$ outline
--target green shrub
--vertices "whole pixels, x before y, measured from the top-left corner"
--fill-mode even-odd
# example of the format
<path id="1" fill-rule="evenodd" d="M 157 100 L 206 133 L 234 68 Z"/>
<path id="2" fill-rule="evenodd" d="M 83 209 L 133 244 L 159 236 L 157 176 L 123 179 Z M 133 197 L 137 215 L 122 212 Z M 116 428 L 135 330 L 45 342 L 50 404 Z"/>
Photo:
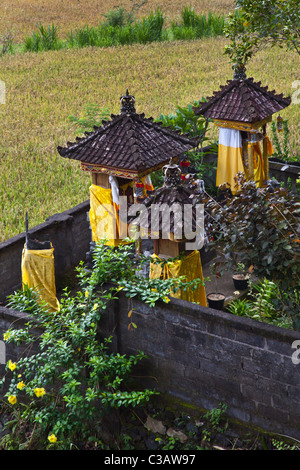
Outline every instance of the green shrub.
<path id="1" fill-rule="evenodd" d="M 268 323 L 285 328 L 294 329 L 298 329 L 295 321 L 299 315 L 299 303 L 298 305 L 298 309 L 288 309 L 285 300 L 285 293 L 280 291 L 279 287 L 274 282 L 267 279 L 265 279 L 255 284 L 251 285 L 251 289 L 250 293 L 246 299 L 237 299 L 231 302 L 227 307 L 229 312 L 235 315 L 254 319 L 261 322 Z M 290 290 L 289 297 L 290 301 L 294 294 Z"/>
<path id="2" fill-rule="evenodd" d="M 117 7 L 112 9 L 107 13 L 103 15 L 106 19 L 103 24 L 106 25 L 114 27 L 122 27 L 127 26 L 127 25 L 132 23 L 134 19 L 133 12 L 129 12 L 123 7 Z"/>
<path id="3" fill-rule="evenodd" d="M 184 7 L 182 14 L 182 22 L 178 24 L 177 22 L 171 22 L 171 29 L 174 39 L 181 40 L 191 40 L 206 37 L 224 35 L 223 31 L 225 24 L 225 17 L 210 13 L 206 16 L 207 15 L 197 15 L 192 7 Z"/>
<path id="4" fill-rule="evenodd" d="M 58 38 L 58 27 L 52 24 L 46 28 L 41 24 L 37 24 L 38 32 L 33 32 L 31 36 L 26 37 L 25 40 L 24 47 L 25 51 L 37 52 L 45 50 L 57 50 L 62 47 L 62 45 Z"/>
<path id="5" fill-rule="evenodd" d="M 34 291 L 28 288 L 9 297 L 9 306 L 28 315 L 29 320 L 22 329 L 11 328 L 4 335 L 5 341 L 26 346 L 26 350 L 30 350 L 33 345 L 38 343 L 39 351 L 28 356 L 24 353 L 15 364 L 7 363 L 7 372 L 12 373 L 11 377 L 6 376 L 2 381 L 8 381 L 8 389 L 6 396 L 12 408 L 18 426 L 10 430 L 10 445 L 16 449 L 45 448 L 69 449 L 94 436 L 97 442 L 102 434 L 102 418 L 112 409 L 123 407 L 133 407 L 146 403 L 155 392 L 147 389 L 139 391 L 128 388 L 128 380 L 133 367 L 145 357 L 143 353 L 128 356 L 112 353 L 110 345 L 112 337 L 99 339 L 98 325 L 109 301 L 115 297 L 118 287 L 103 289 L 100 295 L 97 291 L 107 276 L 111 266 L 105 265 L 106 276 L 101 276 L 98 262 L 97 288 L 95 282 L 96 276 L 88 274 L 83 266 L 78 267 L 78 277 L 81 288 L 73 297 L 66 289 L 60 302 L 61 307 L 59 312 L 49 313 L 46 306 L 40 303 Z M 114 276 L 122 275 L 121 265 L 117 263 Z M 35 331 L 37 324 L 42 333 L 40 337 L 36 337 Z"/>

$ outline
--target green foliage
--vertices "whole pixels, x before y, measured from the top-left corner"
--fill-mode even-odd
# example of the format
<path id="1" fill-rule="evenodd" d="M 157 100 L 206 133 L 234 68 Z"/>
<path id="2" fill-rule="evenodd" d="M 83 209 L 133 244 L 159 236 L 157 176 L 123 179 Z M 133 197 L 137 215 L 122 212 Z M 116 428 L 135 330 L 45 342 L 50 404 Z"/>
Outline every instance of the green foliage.
<path id="1" fill-rule="evenodd" d="M 276 439 L 272 439 L 272 443 L 275 449 L 277 450 L 284 451 L 299 450 L 299 446 L 289 444 L 283 441 L 280 441 Z"/>
<path id="2" fill-rule="evenodd" d="M 148 401 L 155 392 L 147 389 L 140 391 L 128 389 L 128 382 L 133 367 L 146 356 L 142 353 L 128 356 L 111 353 L 111 337 L 98 340 L 98 327 L 102 314 L 119 289 L 117 285 L 104 288 L 103 283 L 125 276 L 124 257 L 129 253 L 125 249 L 123 257 L 108 249 L 109 256 L 102 245 L 95 256 L 95 270 L 90 274 L 82 265 L 78 267 L 78 278 L 81 289 L 73 297 L 66 289 L 60 302 L 61 307 L 59 312 L 49 313 L 45 305 L 40 303 L 36 293 L 27 288 L 23 291 L 17 292 L 9 298 L 9 306 L 28 315 L 29 319 L 22 329 L 9 329 L 5 334 L 6 341 L 29 346 L 39 344 L 39 351 L 28 356 L 22 355 L 12 369 L 8 362 L 6 378 L 8 389 L 6 395 L 15 413 L 20 426 L 10 431 L 16 448 L 31 448 L 32 442 L 27 442 L 26 435 L 36 429 L 39 435 L 39 443 L 44 449 L 48 436 L 49 441 L 48 446 L 60 449 L 67 449 L 81 441 L 95 435 L 101 436 L 101 420 L 109 408 L 132 407 L 141 405 Z M 37 324 L 42 333 L 40 337 L 35 337 Z M 128 279 L 134 276 L 127 264 Z M 55 435 L 56 442 L 51 442 L 49 437 Z"/>
<path id="3" fill-rule="evenodd" d="M 228 16 L 224 30 L 226 37 L 230 39 L 230 44 L 226 46 L 225 52 L 234 64 L 245 64 L 259 48 L 269 46 L 277 46 L 292 50 L 300 55 L 300 27 L 299 4 L 298 0 L 287 0 L 283 1 L 279 0 L 236 0 L 237 10 Z"/>
<path id="4" fill-rule="evenodd" d="M 44 50 L 57 50 L 62 47 L 62 45 L 58 38 L 58 27 L 54 25 L 50 25 L 46 28 L 41 24 L 37 24 L 38 32 L 33 32 L 31 36 L 26 37 L 25 41 L 24 46 L 25 51 L 29 51 L 38 52 Z"/>
<path id="5" fill-rule="evenodd" d="M 256 284 L 252 284 L 250 293 L 246 299 L 237 299 L 231 302 L 227 307 L 230 313 L 236 315 L 254 319 L 263 322 L 268 323 L 285 328 L 294 329 L 294 313 L 299 316 L 300 312 L 299 308 L 300 304 L 298 304 L 298 308 L 295 312 L 284 307 L 284 303 L 279 304 L 278 299 L 282 298 L 282 294 L 278 286 L 273 282 L 267 279 L 264 279 Z M 293 294 L 290 292 L 289 297 Z"/>
<path id="6" fill-rule="evenodd" d="M 290 287 L 295 288 L 300 285 L 299 261 L 300 255 L 299 232 L 299 221 L 300 205 L 298 199 L 280 187 L 272 191 L 267 188 L 257 188 L 253 180 L 246 181 L 244 175 L 237 175 L 236 181 L 240 188 L 233 197 L 227 198 L 221 205 L 212 199 L 207 204 L 207 208 L 213 220 L 214 230 L 216 237 L 216 246 L 220 248 L 224 254 L 228 268 L 233 268 L 239 262 L 245 264 L 247 270 L 253 266 L 253 273 L 259 278 L 266 278 L 280 284 L 283 289 Z"/>
<path id="7" fill-rule="evenodd" d="M 207 131 L 210 120 L 208 120 L 200 116 L 195 115 L 193 108 L 199 106 L 199 101 L 195 101 L 195 102 L 184 107 L 177 106 L 174 113 L 167 115 L 161 114 L 158 120 L 165 126 L 171 126 L 175 130 L 179 131 L 184 134 L 188 134 L 190 138 L 191 137 L 199 137 L 201 142 L 202 143 L 208 140 L 206 136 Z M 202 98 L 202 102 L 205 100 Z"/>
<path id="8" fill-rule="evenodd" d="M 132 23 L 134 19 L 133 14 L 133 12 L 129 12 L 123 7 L 117 7 L 112 9 L 107 13 L 103 16 L 106 18 L 104 24 L 114 27 L 118 27 L 116 26 L 123 27 Z"/>
<path id="9" fill-rule="evenodd" d="M 194 113 L 193 108 L 199 106 L 199 101 L 195 101 L 195 102 L 184 107 L 177 106 L 174 112 L 168 115 L 161 114 L 157 120 L 160 122 L 166 127 L 170 126 L 173 130 L 178 131 L 191 137 L 199 137 L 198 149 L 188 152 L 187 156 L 192 166 L 198 171 L 199 177 L 203 179 L 204 181 L 207 192 L 213 196 L 216 192 L 215 179 L 216 167 L 216 163 L 205 163 L 204 160 L 206 153 L 203 149 L 203 145 L 210 143 L 209 130 L 210 119 L 206 119 L 201 116 L 198 116 Z M 152 180 L 155 187 L 161 187 L 163 180 L 163 176 L 161 172 L 158 172 L 151 175 Z M 217 151 L 217 145 L 215 144 L 210 147 L 209 152 Z M 201 101 L 201 102 L 205 101 L 204 96 Z"/>
<path id="10" fill-rule="evenodd" d="M 83 117 L 76 117 L 73 115 L 69 115 L 69 120 L 76 125 L 77 129 L 77 134 L 82 134 L 86 132 L 90 132 L 94 131 L 94 127 L 100 127 L 106 119 L 110 118 L 110 111 L 106 108 L 102 110 L 97 103 L 90 103 L 85 106 Z"/>
<path id="11" fill-rule="evenodd" d="M 170 38 L 179 39 L 193 39 L 203 37 L 221 35 L 224 27 L 224 17 L 211 14 L 207 17 L 204 15 L 195 15 L 191 9 L 185 8 L 182 14 L 183 21 L 180 25 L 172 23 L 171 30 L 164 28 L 165 17 L 158 7 L 154 13 L 153 11 L 146 17 L 139 20 L 134 17 L 133 11 L 129 12 L 123 7 L 118 7 L 111 10 L 104 15 L 105 20 L 97 26 L 90 26 L 78 27 L 67 34 L 67 39 L 63 41 L 58 39 L 57 30 L 57 26 L 50 25 L 46 29 L 43 25 L 38 25 L 38 31 L 33 33 L 25 39 L 24 50 L 36 52 L 44 50 L 55 50 L 64 47 L 70 48 L 75 47 L 108 47 L 127 44 L 132 44 L 139 43 L 144 44 L 156 41 L 170 40 Z"/>
<path id="12" fill-rule="evenodd" d="M 288 124 L 288 120 L 283 120 L 283 130 L 281 139 L 279 131 L 278 133 L 276 122 L 272 121 L 271 125 L 272 135 L 272 141 L 275 150 L 272 156 L 284 161 L 288 162 L 299 161 L 299 156 L 293 153 L 290 144 L 289 138 L 290 134 Z"/>
<path id="13" fill-rule="evenodd" d="M 227 404 L 219 403 L 217 407 L 210 410 L 206 412 L 203 416 L 206 421 L 207 426 L 202 430 L 203 441 L 210 441 L 211 439 L 212 433 L 219 432 L 223 432 L 228 426 L 227 421 L 224 426 L 221 426 L 221 422 L 228 407 Z"/>
<path id="14" fill-rule="evenodd" d="M 83 47 L 90 46 L 105 47 L 128 44 L 141 43 L 145 43 L 162 40 L 163 36 L 163 29 L 164 19 L 163 15 L 159 9 L 155 12 L 151 12 L 149 16 L 140 20 L 133 21 L 133 16 L 123 9 L 119 8 L 118 10 L 112 10 L 105 15 L 107 19 L 97 27 L 86 26 L 82 28 L 78 28 L 70 33 L 68 37 L 68 42 L 70 47 Z"/>
<path id="15" fill-rule="evenodd" d="M 8 53 L 12 53 L 13 51 L 13 40 L 14 36 L 13 36 L 12 32 L 8 32 L 1 36 L 0 39 L 0 57 Z"/>
<path id="16" fill-rule="evenodd" d="M 106 246 L 102 243 L 96 245 L 94 253 L 94 258 L 93 271 L 90 278 L 84 276 L 81 280 L 84 286 L 86 282 L 95 285 L 102 285 L 109 282 L 113 282 L 119 285 L 118 289 L 123 291 L 126 296 L 132 299 L 137 298 L 154 307 L 156 303 L 160 300 L 166 303 L 170 301 L 169 296 L 171 291 L 176 292 L 180 289 L 186 290 L 187 288 L 196 289 L 198 284 L 204 284 L 200 278 L 186 283 L 183 277 L 172 279 L 151 279 L 141 276 L 140 273 L 145 265 L 149 263 L 149 258 L 142 255 L 137 259 L 133 254 L 133 248 L 132 244 L 118 246 L 118 249 Z M 174 261 L 176 258 L 170 258 L 164 262 Z"/>
<path id="17" fill-rule="evenodd" d="M 224 16 L 217 15 L 210 12 L 207 17 L 205 14 L 201 15 L 197 15 L 192 7 L 184 7 L 182 14 L 182 22 L 178 24 L 178 23 L 173 21 L 171 24 L 171 28 L 172 36 L 177 40 L 192 40 L 204 37 L 217 36 L 223 35 L 223 31 L 225 22 Z"/>

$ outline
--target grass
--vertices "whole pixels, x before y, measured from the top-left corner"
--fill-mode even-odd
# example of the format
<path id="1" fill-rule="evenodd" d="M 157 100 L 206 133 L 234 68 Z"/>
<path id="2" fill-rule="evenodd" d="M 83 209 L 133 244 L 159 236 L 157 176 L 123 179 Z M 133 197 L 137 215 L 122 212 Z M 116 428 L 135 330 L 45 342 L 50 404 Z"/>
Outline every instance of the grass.
<path id="1" fill-rule="evenodd" d="M 173 112 L 177 105 L 184 106 L 204 96 L 209 96 L 232 76 L 232 69 L 223 55 L 224 39 L 209 38 L 204 40 L 184 41 L 106 48 L 91 48 L 42 52 L 38 54 L 29 53 L 2 57 L 1 79 L 6 83 L 6 105 L 0 105 L 0 116 L 2 127 L 0 150 L 0 242 L 24 231 L 25 210 L 29 213 L 30 227 L 40 223 L 54 213 L 63 211 L 87 199 L 89 195 L 90 176 L 82 173 L 77 162 L 62 159 L 55 148 L 75 139 L 75 127 L 67 120 L 70 113 L 80 117 L 87 103 L 96 103 L 114 113 L 119 113 L 119 97 L 128 89 L 136 98 L 137 110 L 155 118 Z M 285 94 L 293 94 L 292 84 L 297 78 L 297 58 L 294 54 L 275 49 L 262 51 L 248 67 L 248 75 L 276 90 Z M 289 118 L 292 145 L 300 146 L 298 127 L 300 112 L 300 105 L 292 104 L 282 113 L 284 118 Z"/>
<path id="2" fill-rule="evenodd" d="M 121 3 L 117 0 L 111 0 L 109 3 L 105 0 L 95 0 L 92 5 L 88 0 L 36 0 L 32 1 L 28 0 L 1 0 L 0 32 L 13 30 L 15 35 L 15 41 L 20 42 L 35 29 L 38 23 L 59 25 L 60 34 L 65 35 L 76 26 L 80 28 L 88 24 L 91 26 L 96 26 L 103 21 L 105 15 L 109 9 L 122 6 L 129 11 L 134 11 L 139 18 L 147 16 L 159 6 L 162 11 L 169 19 L 169 21 L 175 20 L 179 17 L 182 10 L 188 3 L 184 0 L 152 0 L 123 0 Z M 191 0 L 190 5 L 195 7 L 198 14 L 212 12 L 218 14 L 226 14 L 231 11 L 234 5 L 234 0 Z"/>
<path id="3" fill-rule="evenodd" d="M 38 52 L 50 50 L 59 50 L 65 48 L 80 48 L 89 46 L 108 47 L 120 45 L 140 43 L 144 44 L 157 41 L 192 40 L 200 38 L 224 35 L 225 16 L 209 12 L 208 14 L 197 14 L 193 8 L 185 6 L 181 12 L 180 19 L 167 24 L 167 19 L 159 7 L 155 11 L 151 11 L 149 15 L 141 18 L 121 7 L 109 10 L 102 21 L 96 26 L 88 24 L 82 27 L 76 27 L 68 31 L 65 38 L 61 36 L 58 26 L 53 24 L 46 26 L 42 24 L 37 24 L 36 28 L 20 43 L 13 42 L 12 34 L 8 32 L 10 40 L 8 52 L 12 53 L 33 52 Z"/>

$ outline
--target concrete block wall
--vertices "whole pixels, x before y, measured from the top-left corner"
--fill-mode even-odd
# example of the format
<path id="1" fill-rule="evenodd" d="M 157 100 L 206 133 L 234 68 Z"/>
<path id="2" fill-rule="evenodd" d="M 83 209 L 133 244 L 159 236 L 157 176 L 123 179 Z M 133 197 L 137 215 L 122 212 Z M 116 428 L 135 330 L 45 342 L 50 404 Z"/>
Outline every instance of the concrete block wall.
<path id="1" fill-rule="evenodd" d="M 128 311 L 132 309 L 129 299 L 120 291 L 118 300 L 112 302 L 99 323 L 99 334 L 103 337 L 113 336 L 112 349 L 121 354 L 135 354 L 142 350 L 147 356 L 134 373 L 143 387 L 153 387 L 160 391 L 163 397 L 169 397 L 183 406 L 187 405 L 196 410 L 206 410 L 214 408 L 220 403 L 226 403 L 228 416 L 239 422 L 273 432 L 300 439 L 300 364 L 293 363 L 292 355 L 295 351 L 292 346 L 295 340 L 300 341 L 300 333 L 276 327 L 175 299 L 168 304 L 162 303 L 153 308 L 138 300 L 133 299 L 133 320 L 137 327 L 128 329 Z M 90 204 L 86 202 L 66 212 L 52 216 L 44 223 L 30 230 L 39 239 L 50 239 L 55 249 L 55 264 L 57 280 L 62 279 L 70 273 L 89 250 L 90 231 L 87 215 Z M 21 256 L 25 241 L 25 233 L 0 244 L 0 302 L 21 286 Z M 23 313 L 9 309 L 0 304 L 0 341 L 9 326 L 20 327 L 28 320 Z M 17 361 L 23 349 L 9 344 L 6 347 L 6 360 Z M 4 364 L 0 365 L 0 375 L 4 373 Z"/>
<path id="2" fill-rule="evenodd" d="M 89 200 L 71 209 L 59 214 L 55 214 L 49 218 L 43 223 L 30 229 L 29 233 L 33 235 L 40 241 L 49 240 L 53 243 L 54 250 L 56 285 L 58 287 L 64 283 L 64 279 L 74 271 L 74 267 L 78 264 L 80 260 L 85 259 L 86 253 L 89 249 L 89 244 L 91 240 L 91 233 L 87 216 L 89 209 Z M 25 232 L 24 232 L 0 244 L 0 303 L 4 303 L 8 295 L 21 288 L 21 264 L 22 252 L 25 242 Z"/>
<path id="3" fill-rule="evenodd" d="M 300 365 L 292 362 L 293 342 L 300 339 L 300 333 L 269 325 L 223 312 L 214 310 L 174 299 L 168 304 L 163 303 L 153 309 L 135 299 L 133 303 L 133 320 L 137 327 L 128 329 L 128 312 L 132 307 L 126 297 L 121 294 L 119 302 L 115 303 L 114 309 L 105 315 L 100 323 L 106 334 L 113 334 L 115 338 L 114 349 L 121 354 L 134 354 L 141 350 L 150 357 L 139 368 L 135 375 L 140 375 L 143 386 L 155 387 L 165 395 L 173 398 L 179 403 L 185 403 L 200 409 L 213 409 L 221 402 L 228 406 L 228 415 L 237 422 L 300 439 Z"/>

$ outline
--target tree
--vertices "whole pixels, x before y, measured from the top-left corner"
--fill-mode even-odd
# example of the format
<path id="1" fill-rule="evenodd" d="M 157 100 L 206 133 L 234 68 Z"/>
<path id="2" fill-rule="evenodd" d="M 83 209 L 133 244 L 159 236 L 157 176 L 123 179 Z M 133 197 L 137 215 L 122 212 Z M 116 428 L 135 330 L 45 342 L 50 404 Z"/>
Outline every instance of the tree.
<path id="1" fill-rule="evenodd" d="M 260 48 L 268 46 L 272 47 L 276 45 L 287 50 L 292 50 L 300 56 L 300 25 L 299 0 L 236 0 L 236 8 L 235 12 L 228 15 L 225 27 L 225 35 L 230 40 L 230 44 L 225 47 L 225 54 L 229 55 L 232 63 L 239 66 L 244 65 Z"/>

